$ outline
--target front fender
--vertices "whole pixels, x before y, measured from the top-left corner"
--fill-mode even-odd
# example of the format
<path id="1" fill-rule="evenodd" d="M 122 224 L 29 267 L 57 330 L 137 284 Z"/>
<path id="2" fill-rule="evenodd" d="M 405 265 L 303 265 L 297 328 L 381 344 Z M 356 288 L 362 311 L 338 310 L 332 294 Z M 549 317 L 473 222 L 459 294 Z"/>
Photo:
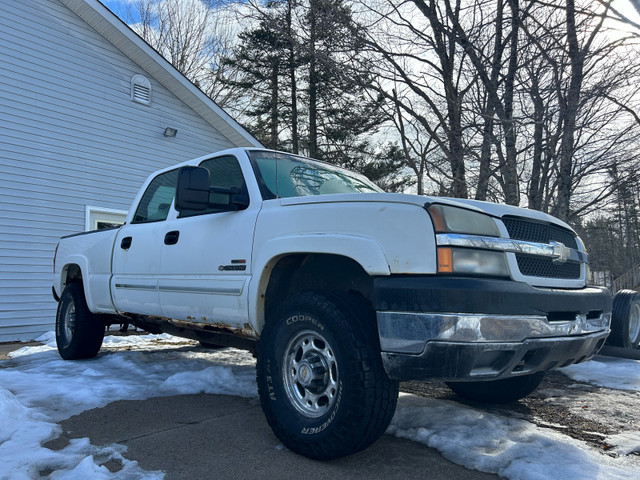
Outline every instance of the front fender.
<path id="1" fill-rule="evenodd" d="M 264 311 L 262 299 L 265 295 L 271 271 L 282 257 L 293 254 L 313 253 L 344 256 L 355 261 L 371 276 L 387 276 L 391 273 L 389 263 L 380 245 L 370 238 L 355 235 L 335 234 L 306 234 L 281 237 L 269 240 L 262 245 L 254 258 L 252 267 L 253 279 L 249 286 L 249 307 L 250 317 L 256 320 L 256 329 L 259 333 L 264 323 Z"/>

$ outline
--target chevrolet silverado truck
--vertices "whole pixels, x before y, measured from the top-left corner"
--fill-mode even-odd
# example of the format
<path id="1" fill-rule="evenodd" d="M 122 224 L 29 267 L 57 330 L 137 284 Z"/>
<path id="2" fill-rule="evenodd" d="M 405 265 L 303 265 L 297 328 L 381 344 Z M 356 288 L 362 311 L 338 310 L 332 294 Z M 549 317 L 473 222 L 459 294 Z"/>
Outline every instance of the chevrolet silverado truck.
<path id="1" fill-rule="evenodd" d="M 469 200 L 385 193 L 361 175 L 308 158 L 261 149 L 233 149 L 199 158 L 152 174 L 141 189 L 122 227 L 62 237 L 55 254 L 53 294 L 57 301 L 56 337 L 59 353 L 65 360 L 96 357 L 107 325 L 130 323 L 152 333 L 166 332 L 212 345 L 245 348 L 256 354 L 258 392 L 266 418 L 275 434 L 289 449 L 315 459 L 331 459 L 361 450 L 376 440 L 388 427 L 396 406 L 399 380 L 443 379 L 459 396 L 485 402 L 513 402 L 536 389 L 546 371 L 587 360 L 599 351 L 609 332 L 612 302 L 608 289 L 588 285 L 587 253 L 581 240 L 567 224 L 547 214 L 522 208 Z"/>

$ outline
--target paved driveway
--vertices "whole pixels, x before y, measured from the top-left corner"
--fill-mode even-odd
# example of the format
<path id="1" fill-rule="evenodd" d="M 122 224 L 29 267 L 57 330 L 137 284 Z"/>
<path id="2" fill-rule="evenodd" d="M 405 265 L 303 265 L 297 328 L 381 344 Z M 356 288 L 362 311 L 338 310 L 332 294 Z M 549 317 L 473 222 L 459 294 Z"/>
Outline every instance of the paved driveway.
<path id="1" fill-rule="evenodd" d="M 385 435 L 367 450 L 351 456 L 328 462 L 313 461 L 286 450 L 272 433 L 264 418 L 258 401 L 231 396 L 203 394 L 153 398 L 139 401 L 116 401 L 103 408 L 87 411 L 60 423 L 64 433 L 59 438 L 44 445 L 53 449 L 63 448 L 71 438 L 89 437 L 93 445 L 101 446 L 116 443 L 127 446 L 124 458 L 137 461 L 144 470 L 164 470 L 167 479 L 311 479 L 315 480 L 332 479 L 402 480 L 415 479 L 479 480 L 497 479 L 497 476 L 470 470 L 445 460 L 437 451 L 414 442 Z M 116 472 L 120 466 L 113 462 L 105 466 Z"/>

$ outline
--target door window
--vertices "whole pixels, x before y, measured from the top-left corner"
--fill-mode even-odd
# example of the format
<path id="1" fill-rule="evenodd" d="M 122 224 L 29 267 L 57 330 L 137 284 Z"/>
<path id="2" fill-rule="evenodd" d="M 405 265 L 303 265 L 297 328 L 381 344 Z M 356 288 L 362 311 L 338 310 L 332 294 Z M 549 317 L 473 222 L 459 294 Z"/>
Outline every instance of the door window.
<path id="1" fill-rule="evenodd" d="M 224 156 L 206 160 L 199 165 L 210 171 L 210 186 L 231 189 L 236 189 L 240 195 L 244 195 L 248 197 L 248 192 L 239 162 L 234 156 Z M 204 214 L 224 212 L 228 211 L 228 208 L 217 207 L 213 207 L 200 211 L 191 211 L 183 210 L 179 215 L 180 218 Z M 229 205 L 231 198 L 229 194 L 210 192 L 209 201 L 212 205 Z"/>
<path id="2" fill-rule="evenodd" d="M 175 195 L 178 170 L 171 170 L 157 176 L 149 185 L 142 198 L 134 216 L 132 223 L 144 223 L 162 221 L 166 219 Z"/>

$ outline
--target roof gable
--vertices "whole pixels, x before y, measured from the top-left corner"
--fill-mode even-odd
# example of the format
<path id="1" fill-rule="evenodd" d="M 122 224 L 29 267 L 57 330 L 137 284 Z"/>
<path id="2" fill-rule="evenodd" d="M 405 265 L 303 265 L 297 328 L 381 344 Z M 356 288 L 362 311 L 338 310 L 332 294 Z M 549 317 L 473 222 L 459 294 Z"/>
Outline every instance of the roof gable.
<path id="1" fill-rule="evenodd" d="M 243 128 L 221 108 L 192 83 L 105 6 L 97 0 L 58 0 L 81 18 L 101 35 L 182 101 L 225 136 L 237 147 L 248 146 L 261 147 L 260 142 Z"/>

